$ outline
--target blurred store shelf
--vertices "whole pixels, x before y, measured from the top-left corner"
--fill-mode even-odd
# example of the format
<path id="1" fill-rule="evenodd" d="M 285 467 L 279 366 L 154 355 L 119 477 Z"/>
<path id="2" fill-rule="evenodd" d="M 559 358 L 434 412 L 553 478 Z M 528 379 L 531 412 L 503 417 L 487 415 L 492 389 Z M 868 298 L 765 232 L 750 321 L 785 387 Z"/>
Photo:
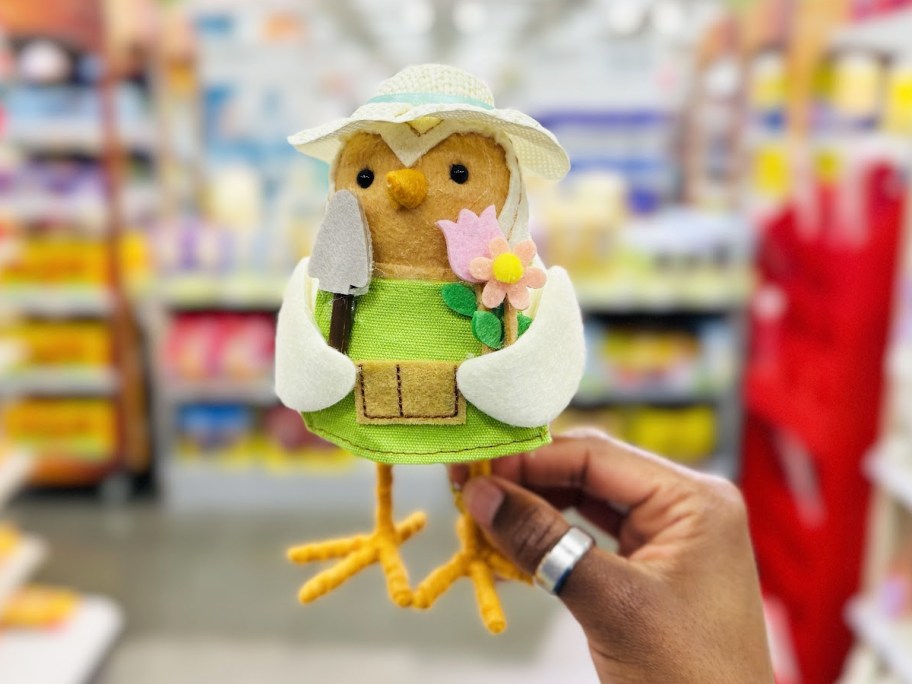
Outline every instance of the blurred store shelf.
<path id="1" fill-rule="evenodd" d="M 33 151 L 46 151 L 62 149 L 94 154 L 99 154 L 104 150 L 105 134 L 98 120 L 94 120 L 83 122 L 68 120 L 53 122 L 39 120 L 27 124 L 18 122 L 8 130 L 7 140 L 14 145 Z M 117 132 L 117 143 L 134 151 L 154 151 L 156 136 L 155 127 L 143 125 L 124 127 Z"/>
<path id="2" fill-rule="evenodd" d="M 604 282 L 580 280 L 575 280 L 574 285 L 581 307 L 585 310 L 596 313 L 630 313 L 655 314 L 660 313 L 677 314 L 728 313 L 744 310 L 747 303 L 747 294 L 733 295 L 728 288 L 717 288 L 712 296 L 702 297 L 689 297 L 671 284 L 662 291 L 637 291 L 630 289 L 623 291 L 613 291 Z"/>
<path id="3" fill-rule="evenodd" d="M 888 491 L 893 496 L 904 504 L 907 509 L 912 510 L 912 459 L 906 451 L 899 444 L 899 450 L 892 449 L 887 445 L 873 451 L 865 464 L 865 472 L 878 486 Z"/>
<path id="4" fill-rule="evenodd" d="M 693 388 L 682 388 L 656 387 L 640 389 L 604 388 L 599 391 L 580 391 L 574 399 L 573 405 L 580 408 L 591 408 L 624 405 L 667 405 L 715 403 L 731 395 L 727 388 L 698 390 Z"/>
<path id="5" fill-rule="evenodd" d="M 912 45 L 909 40 L 912 35 L 912 10 L 897 10 L 850 24 L 838 30 L 830 42 L 830 46 L 835 49 L 846 50 L 872 51 L 876 52 L 887 51 L 904 54 L 912 54 Z"/>
<path id="6" fill-rule="evenodd" d="M 362 459 L 345 460 L 343 466 L 323 469 L 301 467 L 278 472 L 255 466 L 232 468 L 219 463 L 191 462 L 173 457 L 163 473 L 165 495 L 169 506 L 177 510 L 234 509 L 294 509 L 312 511 L 348 510 L 365 506 L 370 507 L 376 482 L 375 463 Z M 427 491 L 437 489 L 449 502 L 449 484 L 446 468 L 438 466 L 403 466 L 394 469 L 397 511 L 406 512 L 414 506 L 427 504 Z"/>
<path id="7" fill-rule="evenodd" d="M 109 199 L 101 194 L 76 192 L 70 195 L 58 193 L 26 192 L 16 192 L 0 199 L 0 217 L 23 223 L 39 222 L 44 223 L 64 222 L 81 226 L 99 224 L 103 227 L 109 213 Z M 124 217 L 128 220 L 134 220 L 155 211 L 160 204 L 160 192 L 154 185 L 136 185 L 124 189 L 121 199 Z"/>
<path id="8" fill-rule="evenodd" d="M 721 452 L 696 462 L 683 464 L 692 469 L 705 474 L 712 475 L 733 481 L 736 481 L 739 474 L 740 459 L 736 456 L 728 453 Z"/>
<path id="9" fill-rule="evenodd" d="M 95 369 L 31 369 L 15 372 L 0 374 L 0 397 L 81 395 L 106 396 L 116 392 L 119 384 L 117 375 L 112 368 L 104 367 Z"/>
<path id="10" fill-rule="evenodd" d="M 42 287 L 10 288 L 0 293 L 0 310 L 27 315 L 58 317 L 93 316 L 105 316 L 112 312 L 114 302 L 110 292 L 102 289 L 49 286 Z"/>
<path id="11" fill-rule="evenodd" d="M 28 454 L 13 452 L 0 459 L 0 511 L 26 481 L 33 466 L 33 460 Z"/>
<path id="12" fill-rule="evenodd" d="M 846 616 L 849 624 L 859 639 L 875 650 L 902 682 L 912 682 L 912 651 L 909 647 L 912 642 L 912 620 L 894 620 L 887 617 L 880 611 L 872 600 L 858 597 L 849 603 Z"/>
<path id="13" fill-rule="evenodd" d="M 278 310 L 289 275 L 284 273 L 278 276 L 267 274 L 232 274 L 221 277 L 217 275 L 179 275 L 166 278 L 156 286 L 153 297 L 173 309 L 213 308 Z"/>
<path id="14" fill-rule="evenodd" d="M 80 599 L 80 605 L 66 624 L 49 629 L 22 629 L 5 631 L 0 639 L 0 672 L 4 673 L 4 684 L 84 684 L 94 675 L 102 659 L 123 628 L 122 610 L 113 601 L 101 597 L 87 596 Z"/>
<path id="15" fill-rule="evenodd" d="M 170 401 L 178 403 L 213 402 L 235 402 L 248 404 L 273 404 L 278 402 L 275 392 L 272 378 L 264 379 L 258 379 L 249 381 L 209 380 L 194 382 L 183 380 L 167 381 L 162 389 Z"/>
<path id="16" fill-rule="evenodd" d="M 44 560 L 47 554 L 46 544 L 41 539 L 27 535 L 22 537 L 16 549 L 8 559 L 0 561 L 0 609 L 4 605 L 10 596 L 31 577 Z M 0 672 L 7 672 L 1 666 Z"/>

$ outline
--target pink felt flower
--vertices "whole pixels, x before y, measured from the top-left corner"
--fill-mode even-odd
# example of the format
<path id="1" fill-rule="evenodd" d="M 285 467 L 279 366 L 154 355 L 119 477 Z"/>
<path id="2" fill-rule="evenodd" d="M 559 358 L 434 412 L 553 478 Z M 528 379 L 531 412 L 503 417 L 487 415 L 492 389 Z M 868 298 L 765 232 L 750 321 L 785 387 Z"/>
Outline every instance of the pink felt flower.
<path id="1" fill-rule="evenodd" d="M 445 220 L 437 221 L 437 226 L 442 230 L 447 246 L 448 257 L 451 269 L 462 280 L 475 283 L 480 282 L 471 275 L 469 265 L 473 258 L 487 254 L 489 244 L 493 239 L 502 235 L 497 219 L 495 206 L 491 205 L 478 215 L 468 209 L 462 209 L 456 222 Z"/>
<path id="2" fill-rule="evenodd" d="M 491 258 L 480 256 L 471 260 L 469 270 L 476 282 L 486 282 L 482 294 L 482 303 L 489 308 L 494 308 L 501 304 L 506 298 L 515 309 L 522 310 L 528 308 L 530 301 L 529 288 L 541 288 L 545 283 L 547 274 L 541 269 L 531 265 L 537 253 L 533 240 L 525 240 L 517 244 L 512 252 L 507 242 L 501 235 L 489 241 L 488 250 Z"/>

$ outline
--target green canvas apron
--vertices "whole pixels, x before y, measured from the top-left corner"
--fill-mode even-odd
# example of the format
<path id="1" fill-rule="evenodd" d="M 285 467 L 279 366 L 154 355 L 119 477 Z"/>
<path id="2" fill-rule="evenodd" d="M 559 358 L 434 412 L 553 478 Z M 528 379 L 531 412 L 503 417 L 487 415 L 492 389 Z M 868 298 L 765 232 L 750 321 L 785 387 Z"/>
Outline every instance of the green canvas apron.
<path id="1" fill-rule="evenodd" d="M 459 394 L 455 384 L 455 370 L 459 363 L 481 353 L 481 344 L 472 333 L 469 319 L 456 314 L 445 305 L 440 292 L 443 283 L 375 278 L 368 293 L 357 298 L 348 354 L 359 369 L 355 390 L 340 402 L 321 411 L 302 413 L 309 430 L 360 457 L 390 464 L 445 463 L 489 459 L 538 448 L 551 440 L 547 426 L 527 428 L 509 426 L 481 412 Z M 315 307 L 315 319 L 324 337 L 328 337 L 333 295 L 319 290 Z"/>

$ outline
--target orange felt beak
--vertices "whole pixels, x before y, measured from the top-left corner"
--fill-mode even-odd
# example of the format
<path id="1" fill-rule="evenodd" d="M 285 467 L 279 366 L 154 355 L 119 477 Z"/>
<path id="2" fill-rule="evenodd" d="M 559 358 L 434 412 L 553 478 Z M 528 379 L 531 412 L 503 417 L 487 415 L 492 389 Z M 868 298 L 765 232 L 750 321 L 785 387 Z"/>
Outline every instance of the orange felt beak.
<path id="1" fill-rule="evenodd" d="M 399 206 L 406 209 L 413 209 L 419 206 L 427 196 L 428 186 L 427 179 L 421 171 L 412 169 L 401 169 L 387 173 L 386 177 L 388 192 L 393 201 Z"/>

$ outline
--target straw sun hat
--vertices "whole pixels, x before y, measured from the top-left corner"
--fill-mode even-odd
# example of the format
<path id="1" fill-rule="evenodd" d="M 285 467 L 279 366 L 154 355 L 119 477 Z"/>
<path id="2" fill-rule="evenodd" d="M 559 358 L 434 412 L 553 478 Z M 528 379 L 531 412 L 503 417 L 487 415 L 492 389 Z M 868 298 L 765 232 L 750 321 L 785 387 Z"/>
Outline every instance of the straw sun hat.
<path id="1" fill-rule="evenodd" d="M 455 127 L 467 130 L 489 131 L 509 140 L 520 166 L 548 179 L 558 180 L 566 174 L 570 166 L 568 157 L 553 135 L 532 118 L 516 110 L 495 108 L 492 92 L 480 79 L 462 70 L 446 65 L 428 64 L 407 67 L 380 85 L 376 95 L 354 112 L 350 117 L 301 131 L 287 139 L 301 153 L 332 163 L 344 140 L 356 132 L 389 129 L 390 125 L 410 123 L 420 131 L 422 122 L 438 120 L 448 124 L 439 128 L 451 130 Z M 427 137 L 434 138 L 434 130 L 430 127 Z"/>

